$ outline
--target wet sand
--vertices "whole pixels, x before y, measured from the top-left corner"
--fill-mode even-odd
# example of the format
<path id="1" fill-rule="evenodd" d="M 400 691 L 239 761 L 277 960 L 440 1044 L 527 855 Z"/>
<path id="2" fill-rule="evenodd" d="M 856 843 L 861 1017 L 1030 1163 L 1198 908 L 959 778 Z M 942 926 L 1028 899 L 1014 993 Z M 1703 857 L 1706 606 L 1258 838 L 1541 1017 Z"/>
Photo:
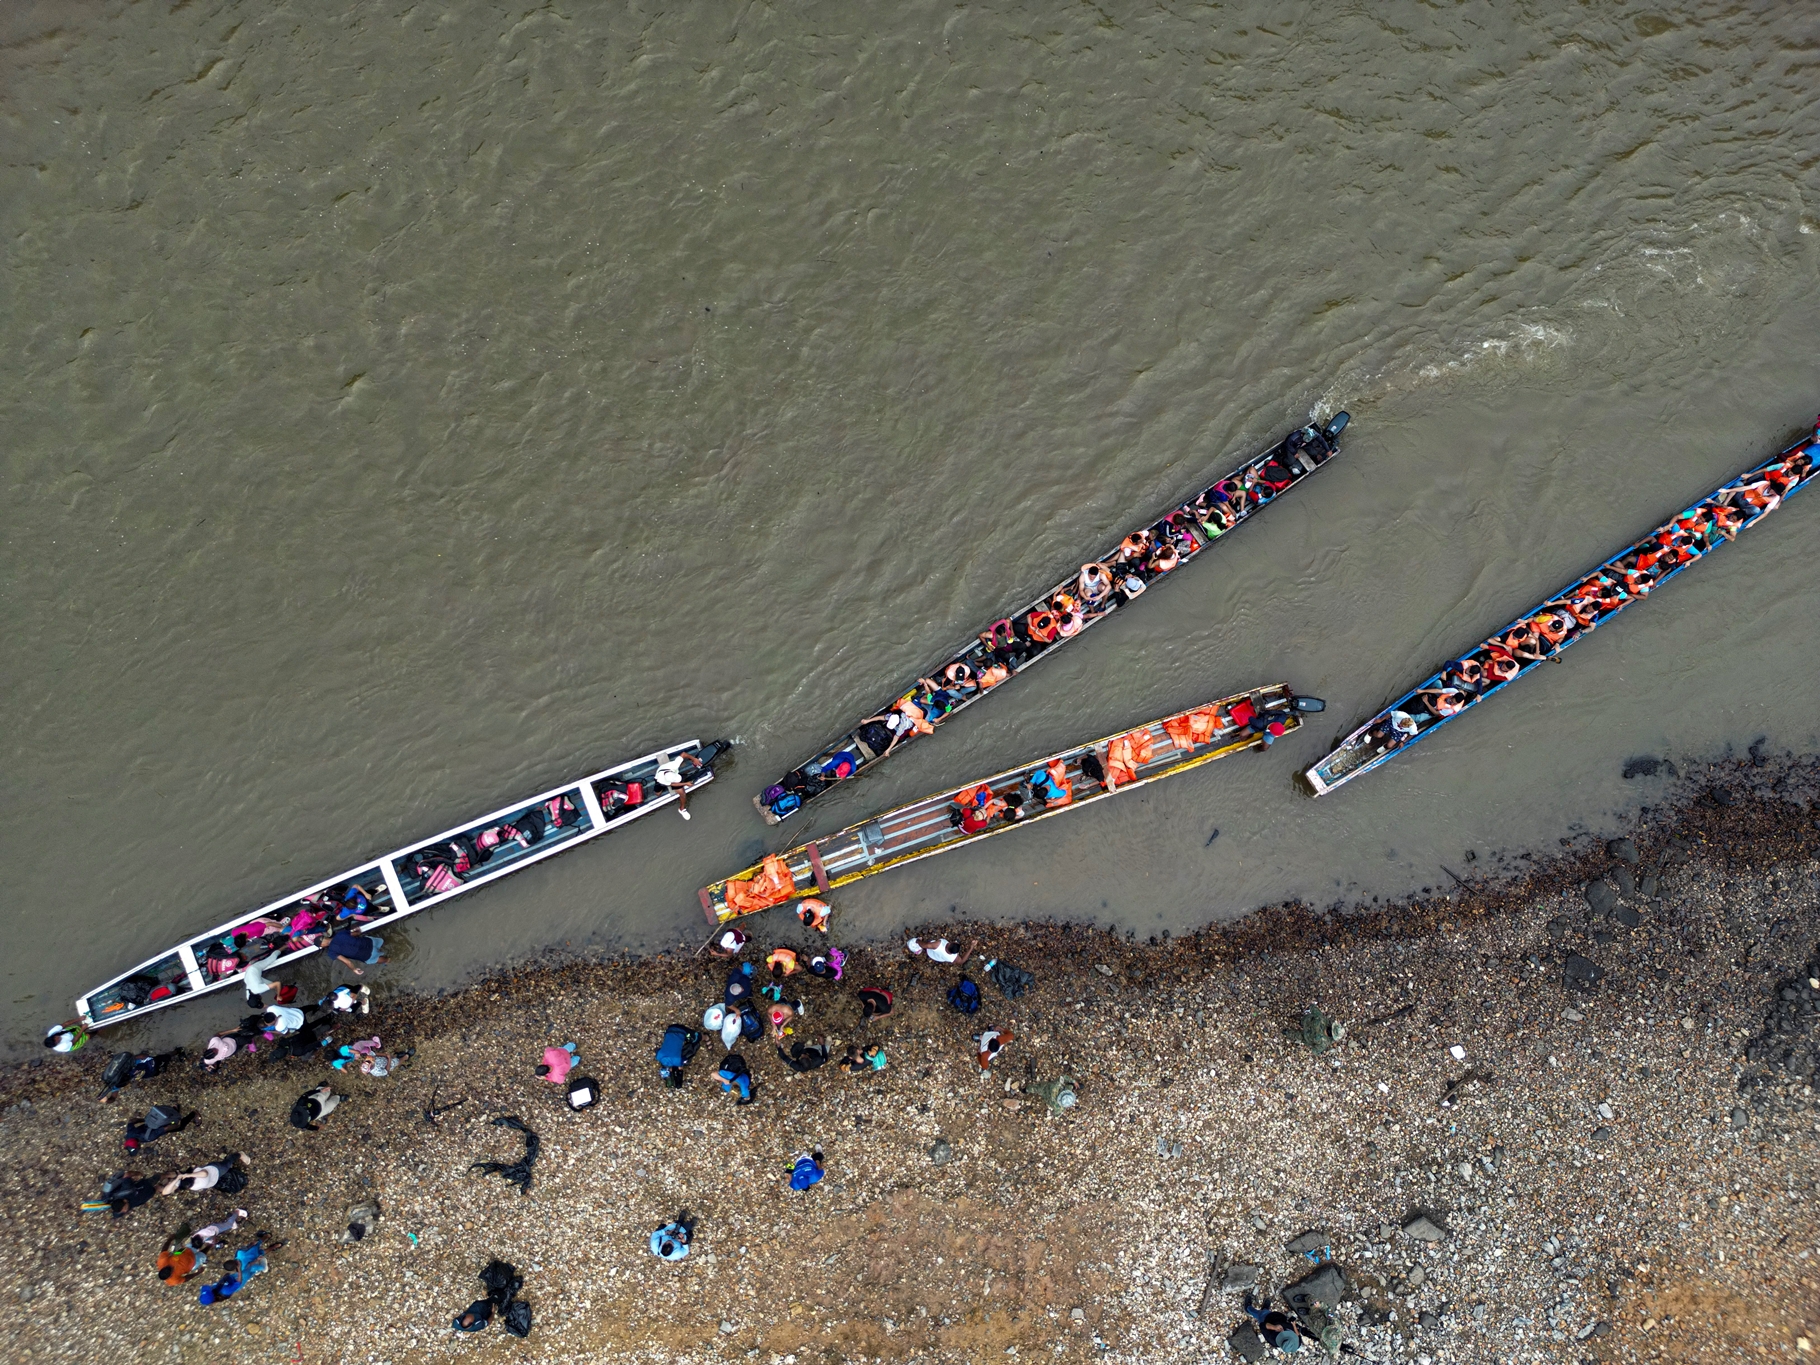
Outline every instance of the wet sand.
<path id="1" fill-rule="evenodd" d="M 94 1101 L 108 1043 L 0 1077 L 0 1209 L 16 1245 L 3 1350 L 18 1360 L 439 1361 L 446 1359 L 720 1361 L 1220 1360 L 1243 1313 L 1221 1286 L 1229 1263 L 1256 1266 L 1265 1292 L 1312 1268 L 1284 1246 L 1304 1230 L 1323 1230 L 1352 1288 L 1333 1316 L 1345 1340 L 1374 1361 L 1791 1359 L 1820 1326 L 1812 996 L 1801 998 L 1820 932 L 1816 765 L 1743 762 L 1694 771 L 1633 831 L 1636 864 L 1583 837 L 1513 873 L 1404 905 L 1344 915 L 1282 905 L 1226 928 L 1163 942 L 1051 924 L 978 928 L 984 949 L 1035 973 L 1037 986 L 1013 1004 L 982 978 L 986 1006 L 969 1020 L 940 1006 L 955 971 L 860 946 L 841 988 L 810 981 L 804 1035 L 882 1040 L 891 1065 L 859 1081 L 826 1069 L 794 1079 L 766 1045 L 742 1048 L 761 1084 L 756 1105 L 737 1110 L 710 1081 L 719 1044 L 706 1041 L 681 1092 L 659 1087 L 650 1052 L 665 1022 L 694 1020 L 719 991 L 724 965 L 682 956 L 533 968 L 435 999 L 381 998 L 367 1029 L 418 1054 L 397 1079 L 337 1081 L 350 1100 L 314 1134 L 286 1126 L 289 1103 L 324 1075 L 320 1063 L 232 1064 L 216 1077 L 163 1077 L 104 1109 Z M 242 1148 L 253 1156 L 249 1222 L 290 1240 L 242 1295 L 211 1310 L 153 1278 L 157 1245 L 175 1224 L 224 1214 L 231 1201 L 206 1195 L 159 1200 L 116 1222 L 74 1211 L 121 1162 L 118 1125 L 149 1101 L 180 1099 L 204 1118 L 140 1159 L 148 1174 Z M 478 1293 L 477 1271 L 493 1255 L 517 1262 L 536 1318 L 531 1338 L 454 1339 L 447 1322 Z M 605 1102 L 575 1115 L 531 1071 L 544 1045 L 575 1040 Z M 489 1120 L 521 1114 L 544 1139 L 529 1196 L 466 1165 L 519 1154 L 518 1139 Z M 682 1206 L 700 1219 L 695 1255 L 677 1267 L 651 1257 L 645 1235 Z M 1314 1003 L 1348 1028 L 1322 1057 L 1285 1035 Z M 815 1141 L 827 1151 L 828 1179 L 805 1194 L 787 1190 L 789 1157 Z M 1023 1089 L 1068 1071 L 1078 1079 L 1079 1107 L 1057 1118 Z M 862 1030 L 850 988 L 875 980 L 898 993 L 895 1013 Z M 336 1244 L 345 1207 L 369 1196 L 385 1211 L 371 1240 Z M 997 1069 L 982 1075 L 967 1035 L 986 1025 L 1017 1034 Z M 1607 912 L 1593 910 L 1585 887 L 1604 876 L 1619 894 Z M 1420 1210 L 1445 1230 L 1437 1243 L 1400 1230 Z M 462 1105 L 426 1122 L 430 1100 Z"/>

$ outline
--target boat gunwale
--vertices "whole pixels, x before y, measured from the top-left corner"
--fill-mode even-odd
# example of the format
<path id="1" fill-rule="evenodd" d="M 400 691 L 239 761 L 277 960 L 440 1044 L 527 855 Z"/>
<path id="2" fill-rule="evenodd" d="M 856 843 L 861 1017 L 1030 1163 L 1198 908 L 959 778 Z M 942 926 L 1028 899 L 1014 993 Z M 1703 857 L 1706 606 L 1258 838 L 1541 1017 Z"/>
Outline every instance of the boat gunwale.
<path id="1" fill-rule="evenodd" d="M 1308 481 L 1342 452 L 1337 433 L 1327 437 L 1326 428 L 1346 413 L 1340 411 L 1319 424 L 1312 422 L 1291 429 L 1265 450 L 1241 462 L 1238 466 L 1138 528 L 1146 532 L 1174 514 L 1190 510 L 1196 500 L 1205 497 L 1223 484 L 1241 477 L 1249 470 L 1260 469 L 1281 451 L 1291 435 L 1315 426 L 1329 446 L 1328 454 L 1262 503 L 1243 514 L 1234 524 L 1181 557 L 1177 567 L 1145 583 L 1146 592 L 1173 576 L 1188 563 L 1240 528 L 1292 489 Z M 1023 661 L 1010 676 L 992 688 L 978 689 L 942 714 L 934 725 L 938 727 L 1028 669 L 1136 599 L 1131 599 L 1085 618 L 1080 629 L 1070 636 L 1059 638 Z M 787 771 L 786 775 L 831 761 L 835 755 L 846 750 L 856 739 L 860 722 L 844 731 L 840 737 L 816 750 L 808 759 Z M 1012 620 L 1049 603 L 1058 594 L 1066 591 L 1076 579 L 1066 578 L 1020 607 L 996 620 Z M 803 799 L 796 809 L 782 816 L 775 815 L 763 804 L 762 792 L 753 795 L 753 804 L 767 824 L 779 824 L 797 814 L 835 785 L 831 784 L 824 791 Z M 977 632 L 948 653 L 934 667 L 937 672 L 964 659 L 982 639 Z M 921 679 L 895 695 L 874 715 L 882 714 L 918 692 Z M 852 776 L 856 777 L 878 765 L 888 753 L 862 763 Z M 1093 562 L 1107 562 L 1119 549 L 1116 543 L 1104 558 Z M 1196 518 L 1196 536 L 1205 536 L 1205 528 Z M 912 732 L 898 747 L 922 737 Z"/>
<path id="2" fill-rule="evenodd" d="M 90 1017 L 87 1002 L 118 984 L 183 952 L 222 937 L 236 928 L 370 872 L 385 870 L 394 860 L 501 817 L 523 811 L 529 807 L 669 755 L 703 747 L 698 739 L 687 739 L 479 815 L 428 838 L 418 840 L 239 915 L 216 928 L 184 939 L 75 998 L 77 1015 L 91 1031 L 144 1017 L 154 1011 L 196 999 L 244 979 L 244 969 L 115 1016 Z M 582 829 L 577 836 L 513 860 L 511 864 L 464 883 L 460 887 L 414 903 L 394 907 L 393 912 L 361 922 L 362 931 L 379 929 L 597 838 L 677 800 L 677 793 L 668 790 L 601 826 Z M 324 950 L 328 935 L 325 931 L 321 942 L 277 956 L 265 968 L 272 971 Z M 690 792 L 714 780 L 711 770 L 683 789 Z"/>
<path id="3" fill-rule="evenodd" d="M 1643 599 L 1632 595 L 1556 645 L 1541 658 L 1526 663 L 1508 679 L 1469 697 L 1462 707 L 1330 781 L 1322 773 L 1362 737 L 1423 692 L 1443 682 L 1449 664 L 1485 648 L 1562 600 L 1567 594 L 1673 527 L 1682 519 L 1696 513 L 1727 492 L 1742 488 L 1771 466 L 1805 450 L 1820 454 L 1820 428 L 1818 424 L 1812 433 L 1760 461 L 1677 512 L 1629 544 L 1570 581 L 1547 598 L 1473 646 L 1449 658 L 1439 669 L 1348 733 L 1321 759 L 1300 774 L 1317 798 L 1374 769 L 1538 668 L 1559 658 L 1571 646 L 1607 624 L 1628 607 Z M 1707 546 L 1660 576 L 1646 595 L 1653 595 L 1673 579 L 1779 509 L 1793 495 L 1820 478 L 1819 457 L 1806 477 L 1794 484 L 1774 507 L 1760 510 L 1740 523 L 1732 537 Z"/>
<path id="4" fill-rule="evenodd" d="M 1295 694 L 1287 682 L 1272 682 L 1209 701 L 1065 749 L 897 806 L 771 856 L 808 861 L 810 850 L 908 812 L 939 809 L 963 791 L 1032 772 L 1054 761 L 1075 758 L 1139 731 L 1155 731 L 1172 721 L 1209 707 L 1231 706 L 1244 699 L 1281 696 L 1286 700 L 1287 734 L 1303 726 L 1302 716 L 1294 706 Z M 1152 783 L 1263 743 L 1257 735 L 1166 763 L 1152 772 L 1092 794 L 1049 807 L 1014 824 L 1004 824 L 869 863 L 852 872 L 828 877 L 829 889 L 842 887 L 879 872 L 978 841 Z M 698 894 L 711 921 L 717 925 L 745 916 L 725 913 L 724 889 L 729 882 L 752 879 L 762 869 L 765 858 L 758 863 L 702 888 Z M 815 893 L 816 887 L 795 889 L 796 869 L 792 866 L 793 894 L 778 905 Z"/>

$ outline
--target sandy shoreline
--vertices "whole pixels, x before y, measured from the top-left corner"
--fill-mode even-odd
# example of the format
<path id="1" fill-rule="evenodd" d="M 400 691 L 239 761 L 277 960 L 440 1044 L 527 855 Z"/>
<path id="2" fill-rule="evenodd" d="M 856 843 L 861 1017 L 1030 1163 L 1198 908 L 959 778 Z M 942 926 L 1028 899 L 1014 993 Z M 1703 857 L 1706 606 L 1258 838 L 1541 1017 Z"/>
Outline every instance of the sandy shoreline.
<path id="1" fill-rule="evenodd" d="M 0 1074 L 1 1208 L 15 1232 L 14 1310 L 0 1330 L 9 1358 L 39 1360 L 438 1361 L 473 1352 L 535 1360 L 1220 1360 L 1243 1313 L 1219 1287 L 1228 1261 L 1257 1267 L 1266 1292 L 1313 1267 L 1283 1247 L 1305 1230 L 1323 1229 L 1353 1289 L 1334 1317 L 1346 1341 L 1376 1361 L 1799 1359 L 1798 1339 L 1820 1340 L 1812 1000 L 1777 993 L 1804 984 L 1820 933 L 1816 766 L 1735 763 L 1703 772 L 1634 832 L 1635 866 L 1588 838 L 1508 875 L 1410 904 L 1342 916 L 1289 906 L 1157 946 L 1070 926 L 947 927 L 1036 975 L 1034 991 L 1010 1003 L 973 968 L 987 1004 L 969 1019 L 940 1003 L 956 972 L 860 946 L 840 987 L 808 981 L 804 1036 L 883 1041 L 891 1065 L 873 1077 L 788 1073 L 767 1043 L 741 1047 L 761 1085 L 757 1104 L 737 1110 L 711 1081 L 720 1045 L 706 1040 L 683 1091 L 660 1088 L 650 1053 L 665 1022 L 693 1022 L 720 993 L 724 964 L 680 957 L 522 969 L 442 998 L 382 1001 L 365 1030 L 418 1053 L 396 1079 L 338 1078 L 350 1100 L 314 1134 L 287 1126 L 289 1103 L 326 1073 L 321 1063 L 237 1063 L 211 1079 L 185 1071 L 96 1105 L 106 1034 L 77 1057 Z M 75 1210 L 123 1160 L 119 1126 L 148 1102 L 178 1100 L 204 1121 L 144 1152 L 136 1167 L 151 1174 L 241 1148 L 253 1156 L 252 1186 L 235 1201 L 198 1194 L 156 1201 L 115 1222 Z M 209 1310 L 153 1277 L 156 1246 L 178 1221 L 205 1222 L 235 1202 L 289 1243 L 239 1297 Z M 537 1319 L 529 1341 L 448 1332 L 492 1255 L 516 1261 Z M 571 1040 L 606 1097 L 575 1115 L 531 1071 L 544 1045 Z M 472 1160 L 517 1157 L 519 1140 L 488 1120 L 520 1114 L 544 1139 L 530 1196 L 465 1169 Z M 700 1219 L 696 1254 L 676 1267 L 651 1257 L 644 1236 L 682 1206 Z M 1284 1035 L 1314 1003 L 1350 1028 L 1322 1057 Z M 1022 1091 L 1067 1070 L 1078 1079 L 1080 1106 L 1058 1118 Z M 370 1241 L 336 1243 L 346 1206 L 376 1195 L 385 1213 Z M 819 1141 L 829 1178 L 805 1194 L 787 1190 L 788 1157 Z M 852 987 L 877 982 L 897 992 L 895 1013 L 861 1031 Z M 967 1035 L 989 1025 L 1018 1034 L 999 1067 L 982 1075 Z M 1446 1228 L 1442 1241 L 1420 1242 L 1398 1229 L 1418 1209 Z M 1596 912 L 1584 888 L 1605 873 L 1614 903 Z M 430 1096 L 459 1107 L 426 1122 Z"/>

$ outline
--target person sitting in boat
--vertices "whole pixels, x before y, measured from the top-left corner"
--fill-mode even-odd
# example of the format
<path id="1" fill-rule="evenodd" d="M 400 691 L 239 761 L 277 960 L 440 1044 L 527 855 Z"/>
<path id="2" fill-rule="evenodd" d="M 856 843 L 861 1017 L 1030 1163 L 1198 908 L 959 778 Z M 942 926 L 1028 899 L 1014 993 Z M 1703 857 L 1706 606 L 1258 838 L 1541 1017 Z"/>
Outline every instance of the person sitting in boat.
<path id="1" fill-rule="evenodd" d="M 1529 620 L 1550 654 L 1563 647 L 1576 636 L 1580 628 L 1579 624 L 1559 601 L 1548 604 Z"/>
<path id="2" fill-rule="evenodd" d="M 1117 589 L 1124 602 L 1133 601 L 1145 591 L 1147 585 L 1144 578 L 1137 571 L 1126 571 L 1120 574 L 1117 584 Z"/>
<path id="3" fill-rule="evenodd" d="M 1548 656 L 1531 622 L 1526 620 L 1518 623 L 1505 635 L 1496 642 L 1513 657 L 1523 663 L 1537 662 Z"/>
<path id="4" fill-rule="evenodd" d="M 1218 538 L 1236 522 L 1236 514 L 1224 494 L 1216 489 L 1202 494 L 1190 505 L 1199 525 L 1210 540 Z"/>
<path id="5" fill-rule="evenodd" d="M 1460 712 L 1467 705 L 1467 694 L 1454 687 L 1443 687 L 1422 689 L 1416 695 L 1437 719 L 1445 719 Z"/>
<path id="6" fill-rule="evenodd" d="M 979 833 L 990 827 L 993 821 L 1008 812 L 1009 806 L 983 782 L 958 794 L 950 814 L 950 822 L 969 835 Z"/>
<path id="7" fill-rule="evenodd" d="M 1150 530 L 1142 530 L 1127 536 L 1121 543 L 1112 561 L 1115 577 L 1120 569 L 1129 569 L 1142 564 L 1148 559 L 1152 548 L 1152 538 Z"/>
<path id="8" fill-rule="evenodd" d="M 678 813 L 685 820 L 693 819 L 686 807 L 688 785 L 701 780 L 709 770 L 693 752 L 682 751 L 661 760 L 654 774 L 654 782 L 662 789 L 676 793 Z"/>
<path id="9" fill-rule="evenodd" d="M 1067 778 L 1064 761 L 1057 759 L 1031 773 L 1029 784 L 1033 798 L 1045 809 L 1052 805 L 1059 806 L 1068 804 L 1073 800 L 1071 785 Z"/>
<path id="10" fill-rule="evenodd" d="M 1180 555 L 1175 545 L 1166 539 L 1159 539 L 1156 544 L 1147 562 L 1147 567 L 1151 575 L 1160 575 L 1171 571 L 1180 565 Z"/>
<path id="11" fill-rule="evenodd" d="M 914 698 L 914 694 L 898 700 L 894 708 L 898 713 L 902 722 L 908 725 L 910 734 L 923 735 L 933 733 L 934 726 L 932 720 Z"/>
<path id="12" fill-rule="evenodd" d="M 981 690 L 973 667 L 963 660 L 955 660 L 947 665 L 942 671 L 941 681 L 943 689 L 956 698 L 965 700 Z"/>
<path id="13" fill-rule="evenodd" d="M 349 883 L 338 895 L 335 903 L 336 919 L 363 922 L 378 915 L 379 911 L 363 888 L 357 883 Z"/>
<path id="14" fill-rule="evenodd" d="M 1058 614 L 1046 604 L 1032 609 L 1028 614 L 1025 622 L 1027 634 L 1031 641 L 1040 646 L 1047 646 L 1056 642 L 1060 637 L 1060 620 Z"/>
<path id="15" fill-rule="evenodd" d="M 843 781 L 851 778 L 857 773 L 861 765 L 858 754 L 851 750 L 842 750 L 833 755 L 821 768 L 821 777 L 828 783 Z"/>
<path id="16" fill-rule="evenodd" d="M 1059 638 L 1065 639 L 1079 633 L 1085 623 L 1085 618 L 1079 608 L 1079 603 L 1074 596 L 1066 592 L 1057 593 L 1051 604 L 1057 615 L 1057 632 Z"/>
<path id="17" fill-rule="evenodd" d="M 1082 602 L 1090 610 L 1111 599 L 1114 586 L 1112 574 L 1107 565 L 1097 562 L 1082 565 L 1077 578 L 1077 584 Z"/>

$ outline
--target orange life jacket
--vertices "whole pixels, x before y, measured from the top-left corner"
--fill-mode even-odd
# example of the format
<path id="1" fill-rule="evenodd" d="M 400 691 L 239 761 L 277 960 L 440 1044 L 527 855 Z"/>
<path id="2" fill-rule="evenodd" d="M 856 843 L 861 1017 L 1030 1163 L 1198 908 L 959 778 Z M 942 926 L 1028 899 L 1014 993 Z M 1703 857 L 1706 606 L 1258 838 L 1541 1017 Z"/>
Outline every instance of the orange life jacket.
<path id="1" fill-rule="evenodd" d="M 1071 783 L 1067 777 L 1064 761 L 1056 758 L 1047 765 L 1047 770 L 1053 789 L 1060 791 L 1059 797 L 1052 796 L 1048 801 L 1051 807 L 1069 804 L 1073 801 Z"/>
<path id="2" fill-rule="evenodd" d="M 981 671 L 977 678 L 978 685 L 983 690 L 994 686 L 1011 676 L 1009 669 L 999 664 L 993 664 Z"/>
<path id="3" fill-rule="evenodd" d="M 1059 619 L 1054 611 L 1042 607 L 1031 611 L 1027 618 L 1027 628 L 1032 639 L 1045 644 L 1055 642 L 1059 636 Z"/>
<path id="4" fill-rule="evenodd" d="M 1119 561 L 1142 559 L 1148 551 L 1150 540 L 1149 531 L 1144 531 L 1127 536 L 1121 543 L 1118 553 Z"/>
<path id="5" fill-rule="evenodd" d="M 1136 780 L 1138 768 L 1152 760 L 1154 749 L 1153 740 L 1148 729 L 1132 731 L 1109 742 L 1105 765 L 1107 777 L 1106 785 L 1109 790 L 1114 789 L 1121 782 L 1130 782 Z"/>
<path id="6" fill-rule="evenodd" d="M 915 732 L 921 734 L 931 734 L 934 727 L 926 718 L 924 711 L 907 697 L 899 701 L 896 708 L 910 723 Z"/>
<path id="7" fill-rule="evenodd" d="M 791 898 L 795 891 L 795 881 L 782 855 L 770 855 L 764 859 L 756 873 L 749 879 L 729 880 L 725 885 L 726 905 L 737 915 L 752 913 L 781 903 Z"/>
<path id="8" fill-rule="evenodd" d="M 1572 632 L 1572 617 L 1558 607 L 1540 613 L 1530 621 L 1539 634 L 1551 644 L 1558 644 L 1567 638 Z"/>
<path id="9" fill-rule="evenodd" d="M 1171 717 L 1163 722 L 1163 727 L 1174 746 L 1186 752 L 1212 739 L 1219 729 L 1218 709 L 1210 706 L 1199 708 L 1181 715 Z"/>

